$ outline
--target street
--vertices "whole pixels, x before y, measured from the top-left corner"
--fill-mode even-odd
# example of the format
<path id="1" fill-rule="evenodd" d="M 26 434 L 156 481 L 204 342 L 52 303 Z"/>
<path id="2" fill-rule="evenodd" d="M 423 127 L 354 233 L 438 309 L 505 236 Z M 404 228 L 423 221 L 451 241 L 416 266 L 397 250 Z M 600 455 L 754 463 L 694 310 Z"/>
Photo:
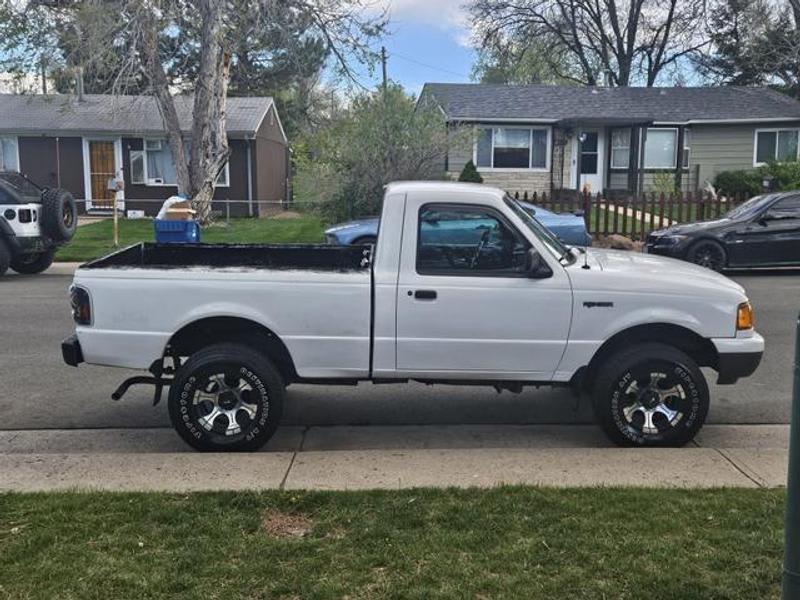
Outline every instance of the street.
<path id="1" fill-rule="evenodd" d="M 62 364 L 59 342 L 73 331 L 67 295 L 71 274 L 48 274 L 36 276 L 9 275 L 0 280 L 0 314 L 3 345 L 0 355 L 0 381 L 4 382 L 0 396 L 1 430 L 40 429 L 147 428 L 170 427 L 165 402 L 152 408 L 151 387 L 134 387 L 121 402 L 110 401 L 110 394 L 130 371 L 82 365 L 77 369 Z M 379 385 L 364 384 L 354 387 L 291 385 L 283 423 L 287 426 L 489 424 L 570 424 L 591 422 L 592 418 L 587 401 L 580 402 L 568 391 L 543 388 L 516 394 L 479 387 L 429 386 L 418 384 Z M 712 386 L 712 402 L 709 422 L 721 424 L 778 424 L 788 422 L 791 393 L 791 367 L 794 349 L 794 325 L 800 305 L 800 279 L 796 271 L 775 271 L 760 273 L 735 273 L 731 276 L 746 288 L 756 311 L 756 328 L 767 340 L 763 362 L 754 376 L 731 386 Z"/>

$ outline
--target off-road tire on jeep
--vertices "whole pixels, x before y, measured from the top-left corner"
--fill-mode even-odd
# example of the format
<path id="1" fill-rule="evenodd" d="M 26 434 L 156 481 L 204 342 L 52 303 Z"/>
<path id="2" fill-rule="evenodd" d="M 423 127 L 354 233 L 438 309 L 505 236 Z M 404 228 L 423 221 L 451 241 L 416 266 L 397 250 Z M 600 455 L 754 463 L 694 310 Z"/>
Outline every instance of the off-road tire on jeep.
<path id="1" fill-rule="evenodd" d="M 710 402 L 709 390 L 705 378 L 694 360 L 678 349 L 659 343 L 644 343 L 631 346 L 611 356 L 599 368 L 599 374 L 594 385 L 593 399 L 596 419 L 609 438 L 619 446 L 665 446 L 680 447 L 692 440 L 705 422 Z"/>
<path id="2" fill-rule="evenodd" d="M 62 188 L 53 188 L 44 190 L 41 197 L 42 211 L 40 221 L 42 230 L 45 235 L 57 243 L 64 243 L 72 239 L 76 230 L 78 218 L 76 204 L 74 198 L 70 192 Z"/>
<path id="3" fill-rule="evenodd" d="M 179 369 L 170 387 L 168 410 L 173 427 L 188 444 L 201 451 L 253 451 L 264 445 L 274 433 L 280 422 L 285 395 L 285 386 L 280 374 L 267 357 L 244 345 L 221 342 L 194 353 Z"/>
<path id="4" fill-rule="evenodd" d="M 50 249 L 39 253 L 31 254 L 21 254 L 11 260 L 10 267 L 19 274 L 37 274 L 42 272 L 49 268 L 53 262 L 55 254 L 55 249 Z"/>
<path id="5" fill-rule="evenodd" d="M 0 276 L 4 275 L 8 269 L 10 265 L 11 258 L 11 254 L 5 242 L 0 237 Z"/>

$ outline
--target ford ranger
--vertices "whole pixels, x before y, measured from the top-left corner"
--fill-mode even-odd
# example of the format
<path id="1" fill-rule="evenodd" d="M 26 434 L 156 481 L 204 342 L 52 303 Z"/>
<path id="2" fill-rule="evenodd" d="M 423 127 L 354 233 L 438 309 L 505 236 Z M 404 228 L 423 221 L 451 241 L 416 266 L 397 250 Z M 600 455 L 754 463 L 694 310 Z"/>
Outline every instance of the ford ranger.
<path id="1" fill-rule="evenodd" d="M 155 385 L 154 403 L 168 386 L 168 410 L 173 425 L 184 440 L 199 450 L 254 450 L 270 439 L 280 421 L 287 386 L 293 383 L 356 384 L 362 381 L 479 384 L 516 392 L 529 385 L 569 386 L 590 396 L 599 425 L 615 443 L 634 446 L 683 445 L 694 437 L 706 418 L 711 396 L 700 366 L 716 370 L 719 384 L 730 384 L 756 370 L 764 348 L 763 338 L 754 330 L 752 308 L 742 287 L 724 276 L 693 264 L 646 254 L 566 246 L 539 224 L 519 203 L 500 190 L 481 185 L 434 182 L 393 183 L 387 187 L 375 246 L 138 244 L 78 268 L 70 294 L 77 333 L 62 343 L 64 361 L 150 370 L 150 375 L 127 379 L 112 395 L 118 400 L 133 383 Z"/>

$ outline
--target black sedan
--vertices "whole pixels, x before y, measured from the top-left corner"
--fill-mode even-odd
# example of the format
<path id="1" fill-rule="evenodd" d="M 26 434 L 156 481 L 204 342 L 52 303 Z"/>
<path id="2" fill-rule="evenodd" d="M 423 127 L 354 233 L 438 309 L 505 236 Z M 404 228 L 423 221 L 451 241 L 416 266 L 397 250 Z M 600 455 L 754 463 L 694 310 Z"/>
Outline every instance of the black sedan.
<path id="1" fill-rule="evenodd" d="M 754 197 L 717 220 L 678 225 L 649 233 L 646 242 L 647 252 L 686 260 L 718 271 L 729 268 L 752 267 L 800 266 L 800 191 L 791 191 Z"/>

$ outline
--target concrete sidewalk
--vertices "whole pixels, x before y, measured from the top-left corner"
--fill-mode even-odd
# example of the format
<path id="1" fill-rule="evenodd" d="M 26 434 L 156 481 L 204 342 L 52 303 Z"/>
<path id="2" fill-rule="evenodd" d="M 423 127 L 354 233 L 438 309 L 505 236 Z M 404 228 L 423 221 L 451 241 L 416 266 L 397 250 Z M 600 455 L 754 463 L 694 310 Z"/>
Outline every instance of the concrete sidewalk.
<path id="1" fill-rule="evenodd" d="M 461 487 L 521 484 L 565 486 L 746 487 L 777 487 L 786 484 L 788 425 L 731 426 L 707 425 L 694 443 L 682 449 L 623 449 L 610 446 L 595 426 L 484 426 L 283 427 L 263 452 L 248 454 L 206 454 L 191 452 L 171 429 L 26 430 L 0 431 L 0 490 L 24 491 L 70 489 L 153 490 L 325 489 L 330 490 L 454 486 Z"/>

